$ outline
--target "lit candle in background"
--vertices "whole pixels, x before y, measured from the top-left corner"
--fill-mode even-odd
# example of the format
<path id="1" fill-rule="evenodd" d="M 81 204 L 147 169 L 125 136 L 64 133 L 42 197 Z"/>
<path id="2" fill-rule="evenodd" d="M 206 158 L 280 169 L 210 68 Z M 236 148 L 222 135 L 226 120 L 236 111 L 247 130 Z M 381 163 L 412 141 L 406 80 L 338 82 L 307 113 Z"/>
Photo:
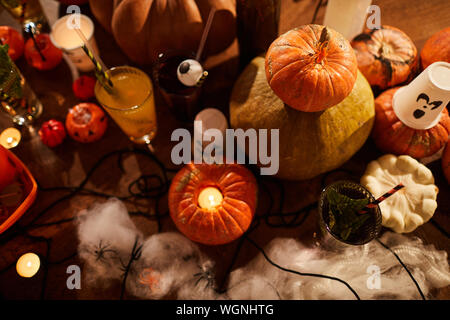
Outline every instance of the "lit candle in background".
<path id="1" fill-rule="evenodd" d="M 15 128 L 11 127 L 4 130 L 0 135 L 0 145 L 1 145 L 6 148 L 9 149 L 16 147 L 19 143 L 21 139 L 21 134 L 19 130 Z"/>
<path id="2" fill-rule="evenodd" d="M 207 187 L 200 192 L 198 199 L 198 203 L 201 208 L 206 209 L 212 209 L 218 206 L 222 203 L 223 197 L 222 193 L 216 188 L 214 187 Z"/>
<path id="3" fill-rule="evenodd" d="M 17 273 L 22 277 L 29 278 L 33 277 L 39 270 L 40 266 L 40 261 L 39 256 L 33 253 L 27 253 L 23 255 L 18 259 L 16 266 Z"/>

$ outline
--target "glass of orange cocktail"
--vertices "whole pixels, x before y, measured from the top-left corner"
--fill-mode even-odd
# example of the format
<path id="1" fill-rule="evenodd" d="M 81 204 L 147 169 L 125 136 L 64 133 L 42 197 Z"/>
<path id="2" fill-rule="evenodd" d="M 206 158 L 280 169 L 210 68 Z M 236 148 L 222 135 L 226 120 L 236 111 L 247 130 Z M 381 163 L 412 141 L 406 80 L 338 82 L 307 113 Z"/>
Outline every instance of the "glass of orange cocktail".
<path id="1" fill-rule="evenodd" d="M 133 142 L 143 144 L 150 144 L 157 131 L 157 127 L 153 87 L 151 79 L 142 71 L 136 68 L 127 66 L 110 68 L 107 72 L 113 84 L 112 88 L 98 80 L 95 87 L 95 92 L 96 98 L 122 130 Z"/>

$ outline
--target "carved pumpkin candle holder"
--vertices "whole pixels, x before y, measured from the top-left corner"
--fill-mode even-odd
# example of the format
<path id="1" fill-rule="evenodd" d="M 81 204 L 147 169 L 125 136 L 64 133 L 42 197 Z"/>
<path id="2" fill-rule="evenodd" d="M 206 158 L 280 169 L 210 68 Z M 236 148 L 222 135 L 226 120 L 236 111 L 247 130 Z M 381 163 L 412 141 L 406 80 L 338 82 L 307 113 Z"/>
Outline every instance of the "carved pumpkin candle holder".
<path id="1" fill-rule="evenodd" d="M 103 110 L 95 104 L 91 103 L 80 103 L 71 108 L 66 118 L 66 129 L 71 138 L 79 142 L 86 143 L 94 142 L 100 139 L 104 134 L 107 128 L 107 118 Z"/>
<path id="2" fill-rule="evenodd" d="M 445 62 L 436 62 L 431 65 L 407 86 L 391 89 L 384 92 L 375 100 L 376 116 L 374 128 L 372 133 L 376 144 L 382 151 L 399 155 L 403 154 L 418 158 L 428 157 L 439 151 L 447 143 L 450 131 L 450 120 L 447 109 L 450 105 L 450 64 Z"/>
<path id="3" fill-rule="evenodd" d="M 169 208 L 171 217 L 177 227 L 185 236 L 194 241 L 209 245 L 218 245 L 228 243 L 242 236 L 249 227 L 252 221 L 255 212 L 257 199 L 257 183 L 252 173 L 242 165 L 236 164 L 198 164 L 190 163 L 180 170 L 174 178 L 169 191 Z"/>

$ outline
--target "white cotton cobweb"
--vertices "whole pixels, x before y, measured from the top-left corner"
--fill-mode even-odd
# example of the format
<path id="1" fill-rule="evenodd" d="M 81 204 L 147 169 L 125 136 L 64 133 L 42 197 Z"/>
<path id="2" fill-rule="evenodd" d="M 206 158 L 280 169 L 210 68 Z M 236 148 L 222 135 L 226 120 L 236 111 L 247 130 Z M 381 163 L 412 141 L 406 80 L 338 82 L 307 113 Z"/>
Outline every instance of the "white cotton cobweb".
<path id="1" fill-rule="evenodd" d="M 132 262 L 127 275 L 126 288 L 128 292 L 140 298 L 153 299 L 159 299 L 170 295 L 184 299 L 211 299 L 215 297 L 214 286 L 213 262 L 200 252 L 198 246 L 179 233 L 164 233 L 153 235 L 145 240 L 132 221 L 124 204 L 117 199 L 113 198 L 104 203 L 96 204 L 87 210 L 81 211 L 78 216 L 79 257 L 85 262 L 85 278 L 89 285 L 106 285 L 109 280 L 122 280 L 134 249 L 140 248 L 138 259 Z"/>
<path id="2" fill-rule="evenodd" d="M 203 255 L 195 244 L 180 234 L 171 232 L 153 235 L 144 242 L 142 249 L 142 256 L 133 266 L 133 277 L 127 283 L 127 288 L 129 292 L 138 297 L 150 299 L 158 299 L 169 295 L 174 296 L 179 295 L 183 299 L 201 299 L 208 298 L 211 293 L 212 286 L 206 286 L 204 279 L 212 269 L 213 263 Z M 203 288 L 199 292 L 197 288 Z"/>
<path id="3" fill-rule="evenodd" d="M 338 252 L 325 251 L 318 248 L 306 248 L 299 242 L 293 239 L 283 239 L 279 238 L 272 241 L 264 251 L 271 260 L 282 267 L 305 273 L 323 274 L 344 280 L 355 290 L 361 299 L 421 299 L 420 295 L 413 281 L 392 253 L 375 241 L 363 246 L 353 246 Z M 294 274 L 282 271 L 269 264 L 261 254 L 246 267 L 235 271 L 231 274 L 231 280 L 235 282 L 254 276 L 259 276 L 275 288 L 282 299 L 355 299 L 353 293 L 343 284 L 338 281 Z M 429 294 L 430 289 L 444 287 L 450 285 L 450 274 L 447 253 L 443 251 L 438 251 L 431 245 L 424 245 L 419 238 L 410 238 L 389 232 L 380 239 L 396 253 L 407 266 L 420 286 L 425 295 Z M 267 292 L 254 296 L 255 299 L 263 299 Z M 250 292 L 255 289 L 250 285 L 241 292 Z M 246 298 L 245 293 L 235 298 Z M 380 272 L 378 278 L 376 272 Z"/>
<path id="4" fill-rule="evenodd" d="M 123 265 L 128 262 L 130 253 L 132 251 L 135 241 L 142 241 L 142 236 L 141 232 L 137 230 L 128 213 L 127 209 L 123 203 L 117 199 L 113 198 L 102 204 L 96 204 L 87 210 L 80 211 L 78 218 L 79 256 L 85 261 L 88 272 L 85 272 L 88 281 L 92 281 L 101 283 L 105 279 L 119 279 L 123 273 Z"/>
<path id="5" fill-rule="evenodd" d="M 109 280 L 123 280 L 125 268 L 128 264 L 133 249 L 140 248 L 140 255 L 131 264 L 127 274 L 126 289 L 128 293 L 140 298 L 149 299 L 174 298 L 183 299 L 247 299 L 251 300 L 282 299 L 355 299 L 355 295 L 341 282 L 334 280 L 301 275 L 281 270 L 270 263 L 261 253 L 246 265 L 233 271 L 229 276 L 225 292 L 216 292 L 214 268 L 216 263 L 220 264 L 224 261 L 213 261 L 199 249 L 197 245 L 179 233 L 172 232 L 156 234 L 145 239 L 132 221 L 124 204 L 116 199 L 111 199 L 104 203 L 95 205 L 88 210 L 80 211 L 78 228 L 79 244 L 79 255 L 85 261 L 86 277 L 89 285 L 104 285 Z M 375 240 L 363 246 L 350 246 L 332 252 L 319 247 L 307 247 L 297 240 L 290 238 L 276 238 L 264 250 L 270 260 L 279 266 L 302 273 L 310 273 L 326 275 L 344 280 L 355 290 L 361 299 L 421 299 L 420 295 L 413 281 L 394 255 Z M 395 252 L 407 266 L 425 295 L 429 297 L 431 289 L 444 287 L 450 285 L 450 273 L 447 252 L 435 250 L 434 245 L 426 245 L 418 238 L 387 232 L 379 239 Z"/>

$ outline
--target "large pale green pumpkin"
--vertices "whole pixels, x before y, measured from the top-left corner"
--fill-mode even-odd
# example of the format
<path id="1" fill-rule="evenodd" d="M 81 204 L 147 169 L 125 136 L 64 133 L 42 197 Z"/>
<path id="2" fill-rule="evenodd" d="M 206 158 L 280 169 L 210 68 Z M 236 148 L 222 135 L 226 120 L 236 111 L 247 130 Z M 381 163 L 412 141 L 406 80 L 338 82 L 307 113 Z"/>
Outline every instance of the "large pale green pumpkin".
<path id="1" fill-rule="evenodd" d="M 279 170 L 277 176 L 282 179 L 297 180 L 305 180 L 339 167 L 352 157 L 364 144 L 371 131 L 375 115 L 373 94 L 369 84 L 362 74 L 358 71 L 357 79 L 352 91 L 342 102 L 321 112 L 303 112 L 295 110 L 284 104 L 275 94 L 268 85 L 266 78 L 263 57 L 256 57 L 245 69 L 235 84 L 232 93 L 230 104 L 230 121 L 233 128 L 250 129 L 279 129 Z"/>

